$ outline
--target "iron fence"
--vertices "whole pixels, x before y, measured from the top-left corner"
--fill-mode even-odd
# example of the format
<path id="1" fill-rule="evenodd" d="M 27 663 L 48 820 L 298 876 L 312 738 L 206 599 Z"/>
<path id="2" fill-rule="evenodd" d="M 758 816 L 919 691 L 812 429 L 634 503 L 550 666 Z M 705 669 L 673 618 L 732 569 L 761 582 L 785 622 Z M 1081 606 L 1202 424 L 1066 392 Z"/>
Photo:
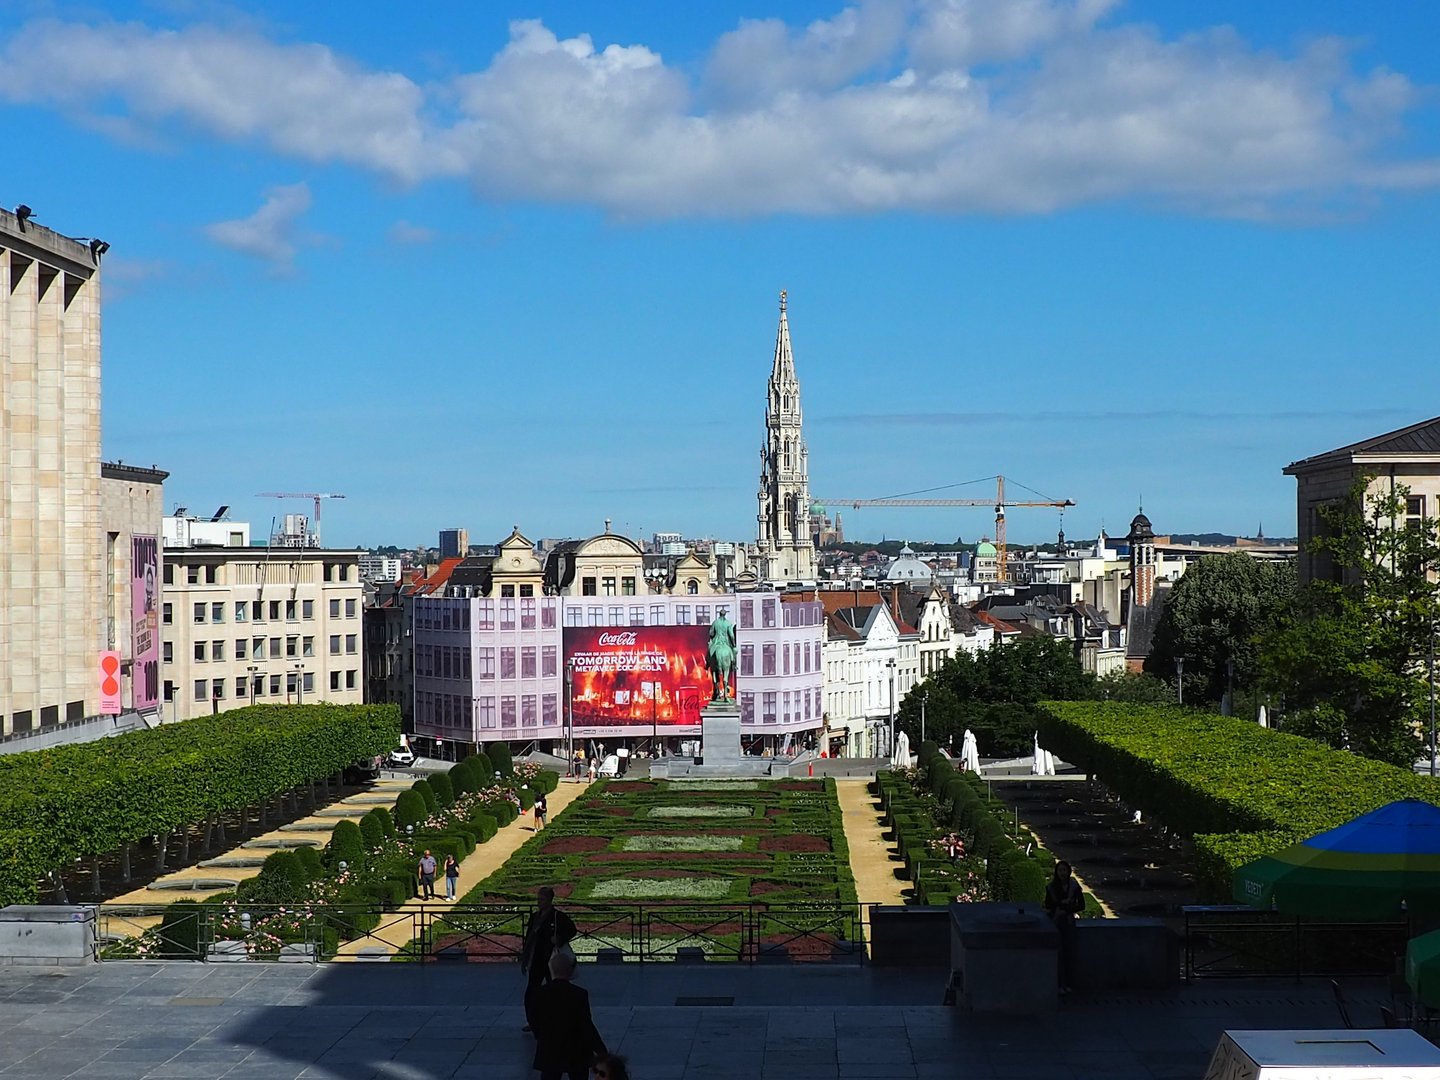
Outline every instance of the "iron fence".
<path id="1" fill-rule="evenodd" d="M 340 960 L 519 962 L 533 904 L 423 904 L 393 912 L 359 905 L 246 905 L 224 902 L 175 905 L 100 905 L 97 909 L 97 959 L 104 961 L 148 960 L 316 962 Z M 707 904 L 563 905 L 578 930 L 570 945 L 582 959 L 605 963 L 642 962 L 864 962 L 867 939 L 864 908 L 859 904 L 830 903 L 784 906 L 711 903 Z"/>
<path id="2" fill-rule="evenodd" d="M 1240 906 L 1184 906 L 1184 972 L 1186 979 L 1221 977 L 1389 976 L 1395 969 L 1396 957 L 1403 957 L 1411 929 L 1407 922 L 1366 922 L 1313 920 Z"/>

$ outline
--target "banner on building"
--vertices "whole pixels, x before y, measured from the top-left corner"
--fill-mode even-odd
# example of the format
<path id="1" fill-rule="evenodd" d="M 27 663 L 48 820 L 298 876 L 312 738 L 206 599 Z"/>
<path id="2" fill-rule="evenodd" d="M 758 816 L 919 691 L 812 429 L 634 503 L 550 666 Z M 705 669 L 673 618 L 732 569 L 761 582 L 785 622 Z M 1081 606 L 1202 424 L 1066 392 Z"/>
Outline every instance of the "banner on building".
<path id="1" fill-rule="evenodd" d="M 100 652 L 98 657 L 99 691 L 99 714 L 104 715 L 118 715 L 122 710 L 121 673 L 121 659 L 119 651 L 108 650 Z"/>
<path id="2" fill-rule="evenodd" d="M 131 585 L 132 609 L 132 705 L 137 710 L 155 709 L 159 706 L 160 651 L 159 615 L 160 605 L 159 543 L 157 537 L 137 535 L 132 538 Z"/>
<path id="3" fill-rule="evenodd" d="M 575 729 L 583 734 L 642 735 L 655 728 L 668 735 L 698 733 L 702 700 L 708 700 L 711 682 L 707 666 L 708 627 L 681 624 L 677 626 L 571 627 L 564 629 L 565 658 L 570 676 Z"/>

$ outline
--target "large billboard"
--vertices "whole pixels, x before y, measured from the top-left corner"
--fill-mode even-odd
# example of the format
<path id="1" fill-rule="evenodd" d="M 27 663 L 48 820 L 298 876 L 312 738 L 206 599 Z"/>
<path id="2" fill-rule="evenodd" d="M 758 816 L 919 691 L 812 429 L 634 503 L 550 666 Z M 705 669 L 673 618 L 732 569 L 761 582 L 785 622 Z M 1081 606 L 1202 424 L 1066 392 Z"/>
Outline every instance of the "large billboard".
<path id="1" fill-rule="evenodd" d="M 158 538 L 151 536 L 134 535 L 132 539 L 131 581 L 132 613 L 132 707 L 137 710 L 157 709 L 160 698 L 159 675 L 161 643 L 159 629 L 160 587 Z"/>
<path id="2" fill-rule="evenodd" d="M 568 627 L 562 632 L 575 728 L 587 735 L 643 735 L 654 727 L 669 735 L 699 733 L 701 702 L 709 698 L 712 683 L 707 668 L 708 627 L 694 626 Z"/>

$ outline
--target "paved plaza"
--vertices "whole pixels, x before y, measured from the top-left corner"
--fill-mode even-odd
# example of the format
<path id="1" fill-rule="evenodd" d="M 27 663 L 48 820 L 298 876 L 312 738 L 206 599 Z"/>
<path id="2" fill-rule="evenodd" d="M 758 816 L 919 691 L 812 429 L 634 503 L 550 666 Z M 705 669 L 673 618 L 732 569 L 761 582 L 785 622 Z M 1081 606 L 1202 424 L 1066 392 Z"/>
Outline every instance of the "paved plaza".
<path id="1" fill-rule="evenodd" d="M 1200 1077 L 1219 1033 L 1226 1028 L 1331 1027 L 1339 1022 L 1328 982 L 1204 982 L 1162 995 L 1070 997 L 1049 1017 L 1030 1019 L 976 1017 L 940 1005 L 943 977 L 939 969 L 906 970 L 837 966 L 668 965 L 582 967 L 599 1028 L 611 1047 L 629 1056 L 636 1080 L 802 1080 L 851 1077 L 962 1078 L 969 1080 L 1178 1080 Z M 514 965 L 295 965 L 170 963 L 111 963 L 63 970 L 0 970 L 0 1076 L 35 1078 L 325 1078 L 411 1080 L 447 1077 L 502 1080 L 529 1078 L 533 1042 L 522 1032 L 521 975 Z M 1345 991 L 1357 1025 L 1376 1024 L 1387 997 L 1380 983 L 1351 983 Z"/>

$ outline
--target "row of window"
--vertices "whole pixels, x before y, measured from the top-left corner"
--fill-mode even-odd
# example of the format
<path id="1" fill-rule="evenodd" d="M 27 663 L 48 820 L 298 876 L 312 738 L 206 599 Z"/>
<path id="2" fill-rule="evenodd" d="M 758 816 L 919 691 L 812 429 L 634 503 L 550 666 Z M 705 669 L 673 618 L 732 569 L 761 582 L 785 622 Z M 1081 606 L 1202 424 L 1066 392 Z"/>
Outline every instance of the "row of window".
<path id="1" fill-rule="evenodd" d="M 761 712 L 760 719 L 761 723 L 791 722 L 822 718 L 822 692 L 818 687 L 803 690 L 775 692 L 765 691 L 759 695 Z M 756 723 L 756 693 L 744 690 L 739 694 L 742 723 Z"/>
<path id="2" fill-rule="evenodd" d="M 558 645 L 513 647 L 482 647 L 475 651 L 479 678 L 486 681 L 497 677 L 497 652 L 499 661 L 498 676 L 505 679 L 521 678 L 554 677 L 558 676 Z M 462 646 L 435 646 L 420 644 L 415 647 L 415 675 L 443 678 L 469 679 L 472 674 L 470 649 Z"/>
<path id="3" fill-rule="evenodd" d="M 168 585 L 175 585 L 177 573 L 183 576 L 188 585 L 208 585 L 225 584 L 225 565 L 220 563 L 178 563 L 166 561 L 163 567 L 163 582 Z M 358 580 L 358 567 L 343 563 L 327 562 L 323 566 L 323 580 L 327 583 L 340 583 Z"/>
<path id="4" fill-rule="evenodd" d="M 821 651 L 819 643 L 812 644 L 809 640 L 802 643 L 781 644 L 767 643 L 761 645 L 761 674 L 768 676 L 779 674 L 807 673 L 820 670 L 821 660 Z M 740 675 L 745 676 L 755 675 L 755 645 L 743 643 L 740 647 Z M 777 649 L 781 668 L 777 673 Z"/>
<path id="5" fill-rule="evenodd" d="M 416 722 L 437 727 L 471 729 L 477 721 L 480 729 L 543 727 L 559 726 L 560 699 L 558 694 L 528 695 L 483 695 L 473 700 L 465 695 L 418 691 L 416 697 Z M 822 715 L 822 692 L 817 688 L 793 691 L 741 692 L 740 699 L 742 721 L 754 724 L 757 719 L 757 696 L 760 723 L 787 723 L 820 719 Z"/>
<path id="6" fill-rule="evenodd" d="M 633 576 L 624 576 L 620 578 L 620 589 L 618 593 L 616 587 L 617 578 L 613 576 L 605 576 L 599 579 L 599 591 L 597 591 L 597 577 L 582 577 L 582 585 L 581 594 L 585 596 L 601 595 L 605 596 L 626 595 L 636 595 L 636 583 L 637 579 Z"/>
<path id="7" fill-rule="evenodd" d="M 551 599 L 541 600 L 523 596 L 517 600 L 503 597 L 498 601 L 498 623 L 501 630 L 515 630 L 556 629 L 558 601 Z M 449 631 L 469 631 L 471 627 L 471 609 L 469 603 L 464 601 L 451 604 L 422 604 L 417 607 L 415 618 L 416 628 Z M 497 601 L 493 599 L 481 599 L 478 605 L 478 629 L 495 629 L 497 621 Z"/>
<path id="8" fill-rule="evenodd" d="M 290 636 L 283 639 L 276 637 L 268 638 L 268 656 L 272 658 L 301 656 L 308 657 L 314 656 L 314 636 Z M 240 638 L 233 641 L 233 660 L 259 659 L 267 656 L 267 640 L 264 636 L 251 639 Z M 193 659 L 197 662 L 225 662 L 227 641 L 223 640 L 193 642 Z M 329 654 L 333 656 L 358 654 L 359 640 L 356 634 L 340 635 L 329 635 Z M 165 641 L 162 646 L 164 663 L 173 663 L 173 642 Z"/>
<path id="9" fill-rule="evenodd" d="M 251 681 L 246 675 L 234 678 L 234 698 L 240 700 L 252 696 L 258 699 L 268 696 L 277 697 L 283 693 L 287 698 L 297 693 L 297 674 L 302 676 L 298 681 L 303 693 L 313 693 L 315 684 L 313 672 L 300 673 L 291 672 L 282 674 L 257 674 Z M 227 678 L 208 679 L 201 678 L 193 680 L 193 701 L 225 700 Z M 353 670 L 330 672 L 329 689 L 335 692 L 342 690 L 355 690 L 358 684 L 358 672 Z M 166 682 L 166 700 L 173 700 L 174 685 Z"/>
<path id="10" fill-rule="evenodd" d="M 269 621 L 282 621 L 290 622 L 314 619 L 314 600 L 268 600 Z M 223 624 L 226 620 L 227 603 L 222 602 L 194 602 L 192 612 L 192 621 L 197 624 Z M 234 623 L 266 623 L 267 602 L 257 601 L 234 601 L 233 618 Z M 358 603 L 356 599 L 331 598 L 329 602 L 330 618 L 343 618 L 354 619 L 358 614 Z M 165 602 L 162 609 L 162 620 L 165 625 L 173 625 L 173 605 Z"/>

